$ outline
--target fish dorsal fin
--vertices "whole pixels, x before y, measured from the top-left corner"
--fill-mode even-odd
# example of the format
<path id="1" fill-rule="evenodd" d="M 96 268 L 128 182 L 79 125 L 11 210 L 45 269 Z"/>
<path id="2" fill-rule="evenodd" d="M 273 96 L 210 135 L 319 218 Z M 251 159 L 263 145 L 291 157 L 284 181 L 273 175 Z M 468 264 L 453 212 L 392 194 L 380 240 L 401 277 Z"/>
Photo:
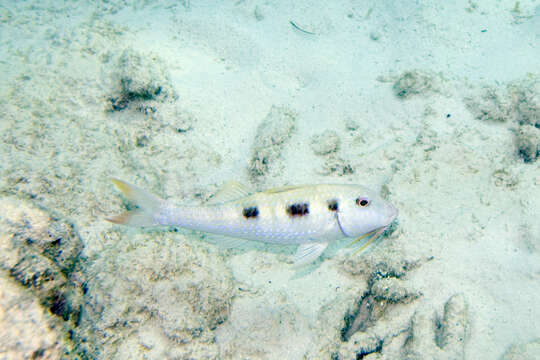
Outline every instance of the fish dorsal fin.
<path id="1" fill-rule="evenodd" d="M 308 264 L 320 257 L 320 256 L 328 246 L 328 243 L 314 242 L 310 242 L 299 245 L 295 255 L 295 266 L 300 266 Z"/>
<path id="2" fill-rule="evenodd" d="M 248 188 L 242 184 L 236 181 L 230 181 L 225 183 L 208 202 L 208 204 L 216 204 L 223 203 L 239 199 L 247 196 L 251 194 Z"/>
<path id="3" fill-rule="evenodd" d="M 264 191 L 264 193 L 269 194 L 274 194 L 289 191 L 301 188 L 303 186 L 296 186 L 292 185 L 290 186 L 286 186 L 269 189 Z"/>

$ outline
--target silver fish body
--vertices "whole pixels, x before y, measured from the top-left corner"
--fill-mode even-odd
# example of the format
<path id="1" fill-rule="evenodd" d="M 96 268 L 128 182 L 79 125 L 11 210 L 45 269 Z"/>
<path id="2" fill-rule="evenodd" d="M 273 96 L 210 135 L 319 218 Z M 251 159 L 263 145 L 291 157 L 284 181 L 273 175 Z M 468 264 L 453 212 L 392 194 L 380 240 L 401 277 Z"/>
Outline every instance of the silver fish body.
<path id="1" fill-rule="evenodd" d="M 374 192 L 360 185 L 336 185 L 328 184 L 284 187 L 250 194 L 245 187 L 237 183 L 229 183 L 218 193 L 210 204 L 202 206 L 178 206 L 155 197 L 134 186 L 118 180 L 113 180 L 116 186 L 128 197 L 139 205 L 139 209 L 116 217 L 108 218 L 111 222 L 137 226 L 177 226 L 199 231 L 231 237 L 278 244 L 300 244 L 301 262 L 311 262 L 323 252 L 329 242 L 346 237 L 355 238 L 387 227 L 397 217 L 397 209 Z"/>

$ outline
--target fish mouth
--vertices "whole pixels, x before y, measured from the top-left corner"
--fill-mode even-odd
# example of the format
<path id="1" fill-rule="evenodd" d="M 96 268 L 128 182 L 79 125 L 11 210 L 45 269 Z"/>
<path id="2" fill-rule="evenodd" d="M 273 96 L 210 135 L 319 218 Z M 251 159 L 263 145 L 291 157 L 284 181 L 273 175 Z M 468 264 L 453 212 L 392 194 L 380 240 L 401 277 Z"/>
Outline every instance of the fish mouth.
<path id="1" fill-rule="evenodd" d="M 366 243 L 361 246 L 355 253 L 356 255 L 367 247 L 377 239 L 388 229 L 389 229 L 392 224 L 397 217 L 399 212 L 397 208 L 391 205 L 390 206 L 390 213 L 387 219 L 386 225 L 381 226 L 370 231 L 364 234 L 357 238 L 347 245 L 347 248 L 358 242 L 366 238 Z M 344 235 L 348 237 L 352 237 L 346 233 L 341 225 L 339 216 L 337 216 L 337 222 L 341 231 Z"/>
<path id="2" fill-rule="evenodd" d="M 355 242 L 368 236 L 372 235 L 377 234 L 377 237 L 385 231 L 394 221 L 397 217 L 398 213 L 398 210 L 394 207 L 393 206 L 391 215 L 388 218 L 388 222 L 387 220 L 386 225 L 384 225 L 378 228 L 376 228 L 362 235 L 357 239 L 356 238 Z M 340 220 L 340 218 L 337 214 L 336 219 L 340 230 L 345 237 L 353 237 L 346 232 L 343 227 Z"/>

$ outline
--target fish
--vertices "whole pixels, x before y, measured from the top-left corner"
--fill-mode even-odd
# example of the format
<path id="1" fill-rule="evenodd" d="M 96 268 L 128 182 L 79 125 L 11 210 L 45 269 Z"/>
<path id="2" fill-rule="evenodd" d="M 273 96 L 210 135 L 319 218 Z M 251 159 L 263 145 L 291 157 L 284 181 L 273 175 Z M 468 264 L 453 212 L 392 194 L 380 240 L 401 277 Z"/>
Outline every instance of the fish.
<path id="1" fill-rule="evenodd" d="M 367 238 L 369 240 L 359 251 L 363 249 L 379 236 L 391 225 L 398 215 L 398 210 L 390 202 L 385 200 L 375 192 L 361 185 L 341 184 L 327 184 L 288 186 L 275 188 L 260 192 L 251 192 L 246 186 L 234 181 L 225 184 L 206 204 L 199 206 L 178 205 L 172 202 L 164 200 L 136 186 L 117 179 L 112 179 L 113 183 L 120 192 L 137 206 L 136 209 L 105 219 L 112 223 L 138 227 L 175 226 L 215 235 L 217 241 L 233 244 L 248 240 L 274 244 L 298 245 L 294 261 L 295 265 L 307 265 L 319 258 L 331 242 L 346 238 L 356 239 L 351 244 Z"/>

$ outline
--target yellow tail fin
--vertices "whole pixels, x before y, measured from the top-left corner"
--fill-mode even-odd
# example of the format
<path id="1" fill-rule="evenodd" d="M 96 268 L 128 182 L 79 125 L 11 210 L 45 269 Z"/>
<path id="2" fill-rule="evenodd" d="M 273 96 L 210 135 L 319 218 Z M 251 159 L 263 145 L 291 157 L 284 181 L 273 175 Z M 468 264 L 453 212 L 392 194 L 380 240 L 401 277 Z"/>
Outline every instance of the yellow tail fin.
<path id="1" fill-rule="evenodd" d="M 141 189 L 118 179 L 110 179 L 116 187 L 126 198 L 134 203 L 139 207 L 134 210 L 126 212 L 122 214 L 106 218 L 107 221 L 117 224 L 120 224 L 132 226 L 153 226 L 160 225 L 156 220 L 156 215 L 158 215 L 164 201 Z"/>

